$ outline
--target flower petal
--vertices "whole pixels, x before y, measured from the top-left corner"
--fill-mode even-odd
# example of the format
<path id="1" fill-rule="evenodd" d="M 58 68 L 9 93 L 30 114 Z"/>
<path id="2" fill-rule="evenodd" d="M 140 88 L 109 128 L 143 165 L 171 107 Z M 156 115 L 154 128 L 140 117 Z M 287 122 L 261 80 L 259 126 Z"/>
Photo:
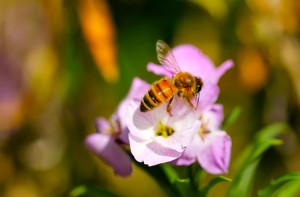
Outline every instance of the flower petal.
<path id="1" fill-rule="evenodd" d="M 191 73 L 195 76 L 201 77 L 204 81 L 209 81 L 214 71 L 215 67 L 212 61 L 205 55 L 196 47 L 192 45 L 186 44 L 182 45 L 179 45 L 173 49 L 173 53 L 179 66 L 182 71 L 190 72 Z"/>
<path id="2" fill-rule="evenodd" d="M 196 157 L 192 157 L 188 154 L 184 154 L 184 152 L 179 158 L 175 160 L 170 162 L 172 164 L 180 166 L 188 166 L 192 164 L 196 161 Z"/>
<path id="3" fill-rule="evenodd" d="M 219 93 L 219 88 L 216 84 L 210 83 L 209 82 L 204 84 L 202 90 L 200 91 L 199 100 L 197 111 L 201 113 L 205 110 L 206 110 L 207 107 L 211 106 L 211 104 L 215 103 L 218 97 Z"/>
<path id="4" fill-rule="evenodd" d="M 207 131 L 217 130 L 219 129 L 223 120 L 224 115 L 223 114 L 223 106 L 220 104 L 213 104 L 206 108 L 206 110 L 202 112 L 201 116 L 201 120 L 205 126 Z"/>
<path id="5" fill-rule="evenodd" d="M 121 142 L 127 145 L 129 145 L 129 140 L 128 135 L 129 131 L 128 128 L 126 128 L 119 134 L 118 139 L 122 141 Z"/>
<path id="6" fill-rule="evenodd" d="M 217 68 L 217 69 L 215 77 L 216 83 L 217 83 L 222 75 L 229 69 L 233 67 L 233 62 L 232 60 L 228 60 L 224 62 Z"/>
<path id="7" fill-rule="evenodd" d="M 167 120 L 161 122 L 174 129 L 175 132 L 170 136 L 166 138 L 162 137 L 156 137 L 155 140 L 157 142 L 163 146 L 170 148 L 179 152 L 183 152 L 186 148 L 188 146 L 189 146 L 197 132 L 200 128 L 201 126 L 201 122 L 197 119 L 196 115 L 192 109 L 185 103 L 181 103 L 177 102 L 176 105 L 173 105 L 173 117 L 168 116 Z"/>
<path id="8" fill-rule="evenodd" d="M 206 135 L 201 150 L 198 150 L 197 157 L 198 161 L 203 168 L 208 172 L 212 174 L 218 174 L 227 173 L 228 171 L 229 162 L 230 158 L 231 140 L 227 133 L 222 131 L 215 131 L 208 134 Z"/>
<path id="9" fill-rule="evenodd" d="M 149 112 L 140 112 L 138 102 L 132 102 L 129 104 L 127 121 L 129 130 L 129 138 L 131 151 L 137 161 L 143 162 L 148 165 L 155 165 L 161 163 L 168 162 L 180 157 L 182 153 L 191 142 L 201 125 L 200 121 L 196 117 L 194 111 L 189 107 L 185 100 L 179 100 L 175 99 L 173 104 L 172 111 L 173 116 L 171 117 L 166 111 L 167 102 Z M 172 128 L 175 132 L 168 137 L 156 136 L 156 126 L 161 123 Z"/>
<path id="10" fill-rule="evenodd" d="M 92 134 L 88 136 L 85 140 L 85 144 L 88 150 L 89 150 L 95 154 L 101 159 L 111 166 L 112 166 L 116 175 L 119 175 L 124 177 L 130 175 L 132 171 L 131 160 L 130 158 L 123 150 L 114 140 L 114 138 L 110 135 L 105 134 L 101 134 L 95 133 L 97 134 Z"/>
<path id="11" fill-rule="evenodd" d="M 174 160 L 179 157 L 180 157 L 182 153 L 176 151 L 162 146 L 159 144 L 153 141 L 145 141 L 136 137 L 130 133 L 129 134 L 130 148 L 133 155 L 138 162 L 144 162 L 144 164 L 151 166 L 153 166 L 161 163 L 165 163 Z"/>
<path id="12" fill-rule="evenodd" d="M 198 149 L 194 148 L 192 148 L 196 146 L 192 144 L 198 140 L 194 140 L 198 137 L 196 135 L 195 137 L 191 144 L 187 147 L 181 156 L 177 159 L 171 162 L 172 164 L 182 166 L 180 165 L 186 166 L 190 165 L 195 162 L 197 157 L 196 156 L 197 151 L 194 151 Z"/>
<path id="13" fill-rule="evenodd" d="M 233 66 L 233 64 L 232 60 L 228 60 L 223 63 L 222 65 L 217 68 L 214 64 L 210 59 L 209 57 L 202 53 L 199 49 L 192 45 L 189 45 L 185 44 L 187 45 L 182 45 L 178 46 L 173 49 L 173 52 L 178 64 L 182 71 L 186 71 L 191 73 L 195 76 L 202 78 L 202 79 L 205 83 L 209 82 L 212 83 L 217 84 L 221 76 L 229 69 Z"/>
<path id="14" fill-rule="evenodd" d="M 215 129 L 218 128 L 220 128 L 224 118 L 223 105 L 219 104 L 214 104 L 211 109 L 210 112 L 211 112 L 211 116 L 215 117 L 214 118 L 214 120 L 213 124 Z"/>
<path id="15" fill-rule="evenodd" d="M 126 125 L 125 120 L 127 116 L 127 107 L 130 101 L 134 100 L 141 100 L 144 95 L 148 90 L 150 87 L 150 85 L 144 81 L 137 77 L 135 77 L 132 82 L 131 87 L 127 96 L 121 102 L 116 112 L 116 115 L 120 124 L 122 130 L 125 129 Z"/>
<path id="16" fill-rule="evenodd" d="M 105 134 L 109 134 L 109 131 L 111 128 L 110 124 L 109 124 L 105 118 L 101 117 L 97 118 L 96 117 L 95 123 L 97 132 L 100 133 Z"/>
<path id="17" fill-rule="evenodd" d="M 136 101 L 131 101 L 128 105 L 127 111 L 128 110 L 126 118 L 126 123 L 130 132 L 133 135 L 141 139 L 147 140 L 151 139 L 154 135 L 154 128 L 156 125 L 154 120 L 152 119 L 151 112 L 141 112 L 139 108 L 140 103 Z"/>
<path id="18" fill-rule="evenodd" d="M 131 134 L 137 137 L 146 141 L 150 140 L 154 141 L 164 147 L 175 150 L 178 152 L 183 152 L 186 147 L 190 144 L 193 138 L 199 129 L 201 125 L 194 112 L 188 105 L 184 99 L 184 101 L 175 99 L 173 105 L 172 110 L 173 118 L 166 112 L 166 108 L 167 102 L 149 112 L 140 112 L 138 102 L 130 102 L 128 109 L 127 123 Z M 170 127 L 176 131 L 170 136 L 166 138 L 161 136 L 155 136 L 156 128 L 160 122 L 169 127 Z"/>
<path id="19" fill-rule="evenodd" d="M 150 62 L 147 66 L 147 71 L 152 72 L 155 74 L 163 76 L 171 77 L 175 74 L 171 72 L 167 69 L 165 69 L 167 68 L 160 65 L 155 64 L 151 62 L 151 64 Z"/>

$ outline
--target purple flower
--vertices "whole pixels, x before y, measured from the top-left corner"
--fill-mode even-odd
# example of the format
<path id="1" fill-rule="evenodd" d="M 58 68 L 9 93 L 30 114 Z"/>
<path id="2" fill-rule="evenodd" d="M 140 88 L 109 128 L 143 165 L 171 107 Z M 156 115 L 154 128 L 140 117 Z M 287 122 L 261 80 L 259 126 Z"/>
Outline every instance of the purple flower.
<path id="1" fill-rule="evenodd" d="M 121 143 L 118 132 L 113 129 L 109 122 L 102 118 L 98 118 L 96 121 L 97 129 L 98 133 L 92 134 L 88 136 L 85 140 L 86 147 L 92 152 L 97 155 L 100 159 L 104 161 L 111 166 L 112 166 L 116 175 L 124 176 L 128 176 L 132 173 L 131 161 L 130 157 L 126 153 L 121 147 Z"/>
<path id="2" fill-rule="evenodd" d="M 129 131 L 130 150 L 137 161 L 143 162 L 147 165 L 151 166 L 171 161 L 179 158 L 192 141 L 196 133 L 200 128 L 200 122 L 192 111 L 187 107 L 185 103 L 180 103 L 180 101 L 175 100 L 173 106 L 173 118 L 166 111 L 166 107 L 167 103 L 162 104 L 162 106 L 156 108 L 151 111 L 144 113 L 140 111 L 139 107 L 140 103 L 133 101 L 128 105 L 128 115 L 126 120 Z"/>
<path id="3" fill-rule="evenodd" d="M 230 159 L 231 140 L 225 131 L 220 130 L 220 126 L 223 119 L 223 109 L 221 105 L 216 104 L 211 106 L 211 108 L 202 113 L 201 120 L 202 125 L 190 146 L 186 149 L 182 156 L 173 163 L 180 165 L 189 165 L 197 160 L 202 167 L 208 172 L 212 174 L 216 174 L 227 173 Z"/>
<path id="4" fill-rule="evenodd" d="M 199 104 L 198 109 L 203 109 L 207 106 L 211 105 L 218 99 L 219 89 L 217 84 L 221 76 L 229 69 L 233 66 L 233 62 L 230 60 L 226 61 L 218 67 L 215 67 L 212 61 L 197 48 L 192 45 L 185 44 L 175 47 L 172 51 L 176 60 L 181 71 L 185 71 L 190 73 L 197 77 L 201 78 L 204 84 L 200 93 Z M 161 75 L 171 77 L 175 74 L 174 72 L 169 70 L 166 65 L 158 65 L 150 62 L 147 66 L 148 71 L 152 72 L 158 75 Z"/>
<path id="5" fill-rule="evenodd" d="M 197 160 L 204 169 L 208 172 L 214 174 L 227 173 L 230 156 L 231 142 L 230 138 L 225 132 L 220 129 L 220 125 L 223 119 L 223 109 L 221 105 L 216 105 L 215 103 L 219 94 L 218 82 L 221 76 L 229 69 L 233 66 L 233 62 L 229 60 L 226 61 L 218 67 L 215 67 L 211 60 L 194 46 L 190 45 L 181 45 L 174 48 L 172 51 L 179 67 L 181 71 L 185 71 L 190 73 L 197 77 L 201 78 L 203 82 L 203 86 L 200 94 L 198 107 L 196 111 L 196 116 L 201 120 L 201 128 L 199 129 L 192 142 L 186 149 L 181 157 L 172 162 L 179 165 L 189 165 Z M 153 63 L 149 63 L 147 67 L 148 70 L 156 74 L 171 77 L 175 74 L 172 70 L 168 69 L 168 65 L 157 65 Z M 193 102 L 196 102 L 195 97 Z"/>
<path id="6" fill-rule="evenodd" d="M 97 133 L 89 135 L 85 140 L 85 144 L 88 149 L 108 164 L 113 167 L 115 174 L 122 176 L 128 176 L 132 173 L 131 160 L 127 153 L 123 150 L 122 146 L 129 144 L 128 135 L 128 129 L 124 121 L 126 116 L 126 109 L 128 104 L 131 100 L 136 99 L 141 100 L 143 93 L 147 91 L 149 87 L 147 83 L 143 81 L 138 78 L 135 78 L 132 83 L 131 89 L 125 99 L 121 102 L 116 111 L 108 121 L 103 118 L 97 118 L 96 123 Z"/>

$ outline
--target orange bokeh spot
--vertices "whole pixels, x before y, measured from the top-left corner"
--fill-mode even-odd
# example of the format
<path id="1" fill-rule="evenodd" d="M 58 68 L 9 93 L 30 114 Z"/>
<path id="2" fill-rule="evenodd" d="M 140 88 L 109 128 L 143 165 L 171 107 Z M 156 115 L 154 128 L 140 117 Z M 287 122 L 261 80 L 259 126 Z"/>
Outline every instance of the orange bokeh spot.
<path id="1" fill-rule="evenodd" d="M 254 50 L 248 50 L 241 52 L 241 53 L 239 57 L 239 76 L 243 86 L 249 91 L 253 92 L 257 91 L 263 87 L 266 83 L 268 79 L 269 70 L 263 59 L 261 55 L 258 51 Z"/>
<path id="2" fill-rule="evenodd" d="M 104 0 L 99 1 L 95 0 L 80 0 L 78 9 L 79 13 L 80 21 L 82 28 L 83 34 L 88 44 L 89 49 L 99 70 L 104 78 L 108 82 L 114 82 L 118 80 L 118 69 L 116 57 L 115 34 L 115 30 L 110 13 L 107 2 Z"/>

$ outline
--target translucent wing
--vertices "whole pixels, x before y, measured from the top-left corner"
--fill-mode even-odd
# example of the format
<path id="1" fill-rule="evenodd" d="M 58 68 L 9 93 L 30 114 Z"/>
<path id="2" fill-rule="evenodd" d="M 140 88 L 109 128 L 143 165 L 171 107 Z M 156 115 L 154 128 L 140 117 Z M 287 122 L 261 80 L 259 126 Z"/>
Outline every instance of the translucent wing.
<path id="1" fill-rule="evenodd" d="M 158 40 L 156 44 L 157 57 L 159 62 L 169 70 L 176 73 L 181 71 L 172 52 L 170 48 L 164 41 L 160 40 Z"/>

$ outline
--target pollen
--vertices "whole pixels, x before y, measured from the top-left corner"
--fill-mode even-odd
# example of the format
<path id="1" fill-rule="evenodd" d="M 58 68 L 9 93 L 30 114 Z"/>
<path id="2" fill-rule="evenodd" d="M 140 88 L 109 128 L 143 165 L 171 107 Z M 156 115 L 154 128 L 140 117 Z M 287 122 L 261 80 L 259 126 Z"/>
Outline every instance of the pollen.
<path id="1" fill-rule="evenodd" d="M 161 136 L 165 138 L 169 137 L 170 136 L 175 132 L 173 128 L 170 127 L 165 125 L 161 122 L 159 122 L 157 126 L 156 135 L 157 136 Z"/>

